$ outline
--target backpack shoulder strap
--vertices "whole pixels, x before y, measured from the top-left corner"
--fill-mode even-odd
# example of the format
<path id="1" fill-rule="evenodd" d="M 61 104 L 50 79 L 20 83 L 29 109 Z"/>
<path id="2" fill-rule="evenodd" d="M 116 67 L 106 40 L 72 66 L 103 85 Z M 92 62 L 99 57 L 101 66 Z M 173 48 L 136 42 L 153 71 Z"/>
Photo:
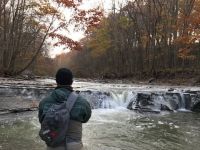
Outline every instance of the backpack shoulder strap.
<path id="1" fill-rule="evenodd" d="M 66 105 L 66 106 L 69 111 L 70 112 L 72 108 L 78 97 L 78 94 L 74 93 L 76 92 L 71 92 L 71 93 L 67 99 L 66 103 L 65 101 Z"/>

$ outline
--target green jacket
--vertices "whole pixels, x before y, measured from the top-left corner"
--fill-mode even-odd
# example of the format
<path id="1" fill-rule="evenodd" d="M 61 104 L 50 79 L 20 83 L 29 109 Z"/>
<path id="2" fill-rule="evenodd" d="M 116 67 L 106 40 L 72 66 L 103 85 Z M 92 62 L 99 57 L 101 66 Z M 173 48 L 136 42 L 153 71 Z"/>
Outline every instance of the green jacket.
<path id="1" fill-rule="evenodd" d="M 39 105 L 39 113 L 38 115 L 40 123 L 41 123 L 44 116 L 48 109 L 54 104 L 59 104 L 66 100 L 66 96 L 67 98 L 69 96 L 71 92 L 68 89 L 64 88 L 60 88 L 56 89 L 47 97 L 42 100 Z M 86 123 L 89 119 L 91 116 L 91 109 L 90 105 L 87 100 L 86 100 L 80 96 L 79 95 L 72 109 L 70 114 L 71 120 L 80 121 L 78 122 Z"/>

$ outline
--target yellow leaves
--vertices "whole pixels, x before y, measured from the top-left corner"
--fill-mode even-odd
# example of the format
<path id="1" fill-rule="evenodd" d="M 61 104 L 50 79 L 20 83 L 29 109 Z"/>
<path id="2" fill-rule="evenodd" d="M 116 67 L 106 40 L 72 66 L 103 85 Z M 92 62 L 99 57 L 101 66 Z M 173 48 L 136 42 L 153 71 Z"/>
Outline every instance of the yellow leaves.
<path id="1" fill-rule="evenodd" d="M 130 21 L 128 17 L 124 16 L 119 18 L 119 22 L 120 26 L 124 29 L 129 29 L 132 25 L 133 27 L 133 22 Z"/>
<path id="2" fill-rule="evenodd" d="M 54 14 L 55 14 L 59 12 L 52 6 L 49 5 L 51 4 L 46 3 L 48 4 L 42 5 L 40 6 L 39 9 L 42 14 L 46 15 L 51 14 L 49 15 Z"/>
<path id="3" fill-rule="evenodd" d="M 104 55 L 106 51 L 110 48 L 111 42 L 109 41 L 103 40 L 105 41 L 98 41 L 94 40 L 93 42 L 97 41 L 95 42 L 98 42 L 94 44 L 90 43 L 91 45 L 92 50 L 91 55 L 94 57 L 99 57 L 103 55 L 103 53 Z M 96 44 L 99 43 L 99 45 Z"/>
<path id="4" fill-rule="evenodd" d="M 34 28 L 38 27 L 39 26 L 39 22 L 35 20 L 32 19 L 30 22 L 30 25 Z"/>
<path id="5" fill-rule="evenodd" d="M 40 3 L 33 1 L 29 2 L 29 4 L 27 6 L 27 8 L 33 8 L 41 6 L 40 5 Z"/>
<path id="6" fill-rule="evenodd" d="M 99 57 L 106 53 L 106 52 L 111 46 L 111 40 L 108 34 L 108 29 L 105 27 L 101 27 L 103 28 L 97 29 L 94 31 L 93 32 L 92 38 L 89 40 L 88 44 L 89 48 L 93 49 L 91 51 L 91 56 L 94 57 Z"/>

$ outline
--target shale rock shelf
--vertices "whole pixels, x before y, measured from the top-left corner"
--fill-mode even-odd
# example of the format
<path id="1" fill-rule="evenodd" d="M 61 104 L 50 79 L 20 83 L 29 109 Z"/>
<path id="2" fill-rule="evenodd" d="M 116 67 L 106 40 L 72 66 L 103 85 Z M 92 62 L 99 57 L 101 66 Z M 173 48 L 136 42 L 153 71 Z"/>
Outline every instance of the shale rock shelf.
<path id="1" fill-rule="evenodd" d="M 200 108 L 200 88 L 198 87 L 165 86 L 155 85 L 147 85 L 127 84 L 105 83 L 99 83 L 95 81 L 91 81 L 79 80 L 76 79 L 73 85 L 75 91 L 87 99 L 91 105 L 92 109 L 114 109 L 120 107 L 126 109 L 132 110 L 140 113 L 143 112 L 154 112 L 159 113 L 162 111 L 178 111 L 181 109 L 183 110 L 199 112 Z M 38 104 L 40 100 L 47 96 L 56 86 L 55 79 L 38 79 L 29 81 L 29 80 L 14 79 L 0 78 L 0 114 L 15 113 L 20 113 L 28 111 L 33 111 L 37 110 Z"/>

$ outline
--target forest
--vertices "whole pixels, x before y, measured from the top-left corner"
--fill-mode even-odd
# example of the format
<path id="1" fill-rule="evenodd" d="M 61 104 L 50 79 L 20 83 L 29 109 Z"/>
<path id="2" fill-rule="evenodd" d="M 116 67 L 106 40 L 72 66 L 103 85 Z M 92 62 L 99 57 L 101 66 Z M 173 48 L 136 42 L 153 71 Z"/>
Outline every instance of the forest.
<path id="1" fill-rule="evenodd" d="M 77 13 L 69 20 L 63 21 L 60 9 L 55 7 L 56 5 L 51 6 L 44 1 L 44 5 L 33 3 L 27 5 L 26 0 L 19 0 L 12 3 L 8 0 L 0 1 L 0 31 L 1 55 L 0 62 L 1 74 L 6 75 L 16 75 L 27 69 L 32 70 L 35 74 L 44 75 L 53 75 L 57 68 L 62 67 L 66 67 L 71 68 L 77 77 L 88 78 L 114 79 L 129 78 L 145 79 L 152 78 L 178 78 L 187 77 L 185 78 L 198 77 L 200 73 L 200 0 L 127 0 L 126 3 L 116 6 L 116 2 L 112 0 L 112 10 L 106 15 L 103 9 L 98 8 L 88 11 L 78 10 L 78 4 L 73 1 L 75 5 L 63 4 L 64 1 L 57 1 L 54 3 L 62 3 L 63 7 L 76 9 Z M 85 31 L 85 37 L 79 41 L 74 41 L 56 31 L 61 28 L 66 28 L 72 20 L 78 28 Z M 71 52 L 58 55 L 54 58 L 50 58 L 47 51 L 51 48 L 46 41 L 48 36 L 53 39 L 54 46 L 65 45 L 67 49 L 71 49 Z M 59 26 L 54 25 L 55 20 L 59 20 Z M 32 12 L 27 17 L 27 11 Z"/>
<path id="2" fill-rule="evenodd" d="M 58 64 L 62 66 L 67 66 L 71 68 L 80 76 L 88 77 L 111 78 L 127 78 L 136 77 L 140 79 L 155 77 L 153 78 L 174 78 L 180 75 L 187 76 L 188 78 L 199 75 L 200 61 L 200 43 L 199 39 L 200 27 L 200 0 L 136 0 L 134 1 L 129 1 L 126 5 L 116 8 L 114 2 L 112 11 L 108 16 L 104 17 L 98 27 L 93 29 L 81 42 L 83 48 L 81 52 L 72 51 L 67 54 L 63 54 L 57 57 Z"/>
<path id="3" fill-rule="evenodd" d="M 1 0 L 0 3 L 0 60 L 0 75 L 6 77 L 19 75 L 28 70 L 36 74 L 41 75 L 46 75 L 50 76 L 54 74 L 54 60 L 50 58 L 49 54 L 49 50 L 55 47 L 63 46 L 66 49 L 75 50 L 79 50 L 81 47 L 79 42 L 75 41 L 69 37 L 67 35 L 68 28 L 73 24 L 75 30 L 85 30 L 85 33 L 90 27 L 94 27 L 99 22 L 102 15 L 102 12 L 97 8 L 86 10 L 80 7 L 83 1 L 79 0 L 39 0 L 41 1 L 33 0 Z"/>

